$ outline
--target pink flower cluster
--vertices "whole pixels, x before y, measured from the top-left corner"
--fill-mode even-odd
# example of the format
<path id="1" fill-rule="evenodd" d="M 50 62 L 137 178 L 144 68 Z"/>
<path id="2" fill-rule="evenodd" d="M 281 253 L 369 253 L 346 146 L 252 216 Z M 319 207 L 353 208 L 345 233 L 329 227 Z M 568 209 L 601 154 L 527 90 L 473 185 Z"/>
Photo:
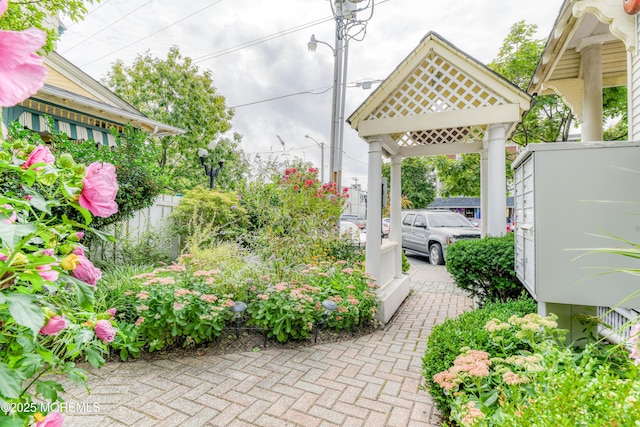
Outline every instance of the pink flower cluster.
<path id="1" fill-rule="evenodd" d="M 479 420 L 477 419 L 485 418 L 485 414 L 480 410 L 476 407 L 474 402 L 469 402 L 462 407 L 467 411 L 461 421 L 463 425 L 468 426 L 473 425 Z"/>
<path id="2" fill-rule="evenodd" d="M 481 377 L 486 377 L 490 375 L 489 366 L 492 364 L 489 353 L 477 350 L 468 350 L 461 354 L 455 359 L 452 367 L 445 371 L 434 375 L 433 380 L 439 385 L 446 390 L 451 391 L 463 381 L 464 376 Z"/>
<path id="3" fill-rule="evenodd" d="M 56 335 L 68 326 L 66 319 L 62 316 L 57 315 L 52 317 L 47 321 L 46 325 L 41 328 L 39 332 L 42 335 Z"/>

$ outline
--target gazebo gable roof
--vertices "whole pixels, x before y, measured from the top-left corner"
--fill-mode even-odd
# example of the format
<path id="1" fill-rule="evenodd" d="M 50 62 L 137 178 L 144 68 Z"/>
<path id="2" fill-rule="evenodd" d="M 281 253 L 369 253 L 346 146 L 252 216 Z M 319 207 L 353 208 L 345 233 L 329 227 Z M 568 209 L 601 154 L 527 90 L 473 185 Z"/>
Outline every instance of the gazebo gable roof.
<path id="1" fill-rule="evenodd" d="M 376 135 L 388 135 L 398 147 L 406 147 L 478 141 L 483 139 L 487 124 L 495 123 L 517 123 L 524 112 L 529 109 L 531 99 L 527 94 L 481 63 L 458 49 L 434 32 L 429 32 L 412 52 L 350 117 L 348 121 L 361 137 Z"/>

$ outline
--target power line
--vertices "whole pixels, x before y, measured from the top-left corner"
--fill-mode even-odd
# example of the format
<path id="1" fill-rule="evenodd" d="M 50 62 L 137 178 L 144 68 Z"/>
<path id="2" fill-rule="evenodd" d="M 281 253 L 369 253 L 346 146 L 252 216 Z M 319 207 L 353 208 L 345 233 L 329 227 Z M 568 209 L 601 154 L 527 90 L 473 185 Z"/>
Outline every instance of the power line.
<path id="1" fill-rule="evenodd" d="M 75 45 L 69 48 L 62 52 L 64 54 L 84 43 L 88 40 L 103 32 L 112 26 L 121 21 L 142 8 L 151 3 L 154 0 L 149 0 L 149 1 L 140 6 L 131 12 L 124 15 L 120 18 L 93 34 L 85 38 L 81 41 Z"/>
<path id="2" fill-rule="evenodd" d="M 254 105 L 299 95 L 306 94 L 319 95 L 327 92 L 333 88 L 333 86 L 328 86 L 321 88 L 313 89 L 279 96 L 243 104 L 241 104 L 229 107 L 230 108 L 237 108 Z M 373 83 L 374 84 L 382 82 L 383 81 L 379 79 L 369 80 L 357 82 L 351 82 L 346 84 L 348 88 L 361 87 L 364 89 L 369 89 Z"/>
<path id="3" fill-rule="evenodd" d="M 231 53 L 280 37 L 305 29 L 327 22 L 333 20 L 333 16 L 324 18 L 309 22 L 287 30 L 285 30 L 269 35 L 232 47 L 198 57 L 193 60 L 194 63 L 198 63 L 210 60 Z"/>
<path id="4" fill-rule="evenodd" d="M 105 1 L 101 3 L 95 8 L 87 13 L 82 19 L 84 19 L 95 12 L 109 2 L 111 0 L 105 0 Z M 72 23 L 66 26 L 67 29 L 75 25 L 80 21 L 72 21 Z"/>
<path id="5" fill-rule="evenodd" d="M 275 97 L 257 101 L 238 105 L 232 106 L 228 108 L 237 108 L 254 105 L 258 104 L 272 101 L 303 94 L 319 95 L 327 92 L 333 88 L 333 86 L 329 86 L 324 88 L 314 89 L 299 92 Z M 313 92 L 318 91 L 320 92 Z"/>
<path id="6" fill-rule="evenodd" d="M 136 44 L 161 32 L 168 28 L 173 26 L 199 13 L 204 10 L 209 8 L 221 2 L 223 0 L 218 0 L 213 3 L 200 9 L 181 19 L 172 23 L 142 38 L 128 44 L 122 47 L 112 51 L 104 55 L 82 65 L 80 66 L 83 67 L 89 65 L 102 59 L 112 55 L 120 51 Z"/>

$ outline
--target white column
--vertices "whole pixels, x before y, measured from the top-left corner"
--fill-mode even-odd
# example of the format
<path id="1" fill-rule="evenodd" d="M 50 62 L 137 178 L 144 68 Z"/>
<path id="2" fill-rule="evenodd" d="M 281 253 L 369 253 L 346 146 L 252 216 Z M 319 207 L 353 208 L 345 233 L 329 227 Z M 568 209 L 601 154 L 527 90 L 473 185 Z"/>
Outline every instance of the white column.
<path id="1" fill-rule="evenodd" d="M 488 198 L 486 235 L 493 236 L 503 236 L 506 232 L 506 153 L 505 154 L 507 124 L 498 124 L 496 125 L 489 125 L 487 131 L 488 135 L 487 140 L 487 194 Z"/>
<path id="2" fill-rule="evenodd" d="M 398 243 L 395 254 L 395 277 L 398 278 L 402 276 L 402 247 L 401 212 L 402 197 L 401 182 L 401 156 L 394 156 L 391 160 L 391 166 L 390 170 L 391 174 L 390 191 L 391 196 L 390 205 L 390 216 L 391 222 L 390 226 L 389 241 Z"/>
<path id="3" fill-rule="evenodd" d="M 366 138 L 369 145 L 368 168 L 367 223 L 366 254 L 366 270 L 376 281 L 380 280 L 381 274 L 381 208 L 382 198 L 381 194 L 382 178 L 382 139 L 379 135 Z"/>
<path id="4" fill-rule="evenodd" d="M 592 141 L 603 141 L 603 136 L 602 119 L 603 115 L 602 108 L 603 100 L 602 89 L 602 46 L 598 42 L 584 47 L 581 52 L 581 68 L 583 75 L 584 92 L 583 113 L 583 121 L 581 129 L 581 138 L 583 142 Z"/>
<path id="5" fill-rule="evenodd" d="M 488 224 L 487 220 L 488 214 L 488 194 L 487 190 L 488 184 L 488 154 L 487 149 L 480 150 L 480 162 L 481 180 L 480 199 L 481 197 L 480 209 L 481 221 L 480 219 L 482 237 L 486 236 Z"/>

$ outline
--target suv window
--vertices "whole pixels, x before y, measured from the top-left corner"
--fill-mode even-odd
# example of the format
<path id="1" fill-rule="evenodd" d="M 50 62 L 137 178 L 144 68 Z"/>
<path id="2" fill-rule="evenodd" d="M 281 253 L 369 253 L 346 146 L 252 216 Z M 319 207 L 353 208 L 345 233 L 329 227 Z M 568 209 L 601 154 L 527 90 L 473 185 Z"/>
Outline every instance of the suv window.
<path id="1" fill-rule="evenodd" d="M 415 216 L 414 226 L 419 227 L 425 227 L 427 224 L 426 218 L 423 214 L 419 214 Z"/>
<path id="2" fill-rule="evenodd" d="M 458 214 L 439 213 L 437 214 L 430 214 L 429 216 L 431 225 L 434 227 L 468 227 L 472 226 L 468 220 L 462 216 Z"/>
<path id="3" fill-rule="evenodd" d="M 404 217 L 403 221 L 403 225 L 411 226 L 412 225 L 415 214 L 408 214 Z"/>

